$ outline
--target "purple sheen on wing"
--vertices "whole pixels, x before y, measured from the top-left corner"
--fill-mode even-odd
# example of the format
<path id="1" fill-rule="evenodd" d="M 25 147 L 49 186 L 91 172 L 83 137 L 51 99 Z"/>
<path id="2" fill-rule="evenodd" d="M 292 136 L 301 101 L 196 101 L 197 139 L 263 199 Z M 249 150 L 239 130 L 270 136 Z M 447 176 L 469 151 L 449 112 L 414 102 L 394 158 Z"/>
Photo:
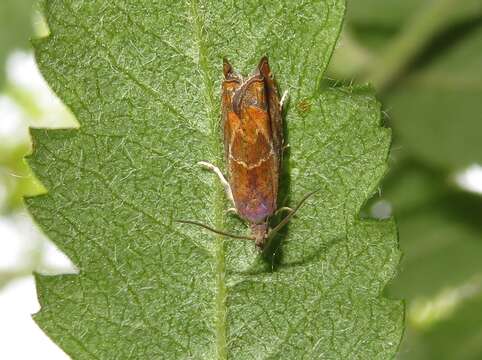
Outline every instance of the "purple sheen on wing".
<path id="1" fill-rule="evenodd" d="M 241 217 L 252 223 L 260 223 L 264 221 L 268 216 L 272 215 L 275 209 L 273 207 L 268 201 L 259 200 L 259 201 L 247 203 L 243 202 L 237 203 L 237 209 L 240 216 Z"/>

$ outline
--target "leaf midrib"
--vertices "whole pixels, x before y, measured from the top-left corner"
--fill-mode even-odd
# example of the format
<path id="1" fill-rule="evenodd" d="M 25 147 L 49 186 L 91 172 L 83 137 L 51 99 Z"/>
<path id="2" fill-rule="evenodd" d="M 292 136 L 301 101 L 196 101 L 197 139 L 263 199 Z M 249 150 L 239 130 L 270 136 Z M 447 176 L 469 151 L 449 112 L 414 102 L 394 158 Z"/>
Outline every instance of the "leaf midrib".
<path id="1" fill-rule="evenodd" d="M 218 137 L 219 121 L 218 117 L 215 111 L 213 82 L 209 76 L 209 67 L 207 51 L 207 47 L 204 42 L 202 23 L 200 20 L 198 0 L 192 0 L 191 5 L 191 15 L 194 35 L 198 46 L 200 71 L 202 76 L 204 97 L 209 124 L 210 133 L 209 136 L 211 152 L 213 157 L 220 160 L 220 146 Z M 216 359 L 223 360 L 227 359 L 226 319 L 227 315 L 226 299 L 227 293 L 225 278 L 225 260 L 224 239 L 216 235 L 214 260 L 215 262 L 215 308 L 216 324 L 215 328 L 216 334 Z M 223 213 L 224 195 L 220 186 L 216 186 L 213 198 L 214 212 L 214 223 L 216 228 L 223 228 Z"/>

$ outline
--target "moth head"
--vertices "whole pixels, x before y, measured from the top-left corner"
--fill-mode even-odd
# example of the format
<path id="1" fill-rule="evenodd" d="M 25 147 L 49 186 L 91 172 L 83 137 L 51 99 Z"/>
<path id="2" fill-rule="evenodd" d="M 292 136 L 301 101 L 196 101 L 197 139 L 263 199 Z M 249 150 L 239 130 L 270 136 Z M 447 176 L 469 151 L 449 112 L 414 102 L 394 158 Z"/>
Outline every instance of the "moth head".
<path id="1" fill-rule="evenodd" d="M 263 77 L 257 72 L 244 81 L 240 87 L 238 87 L 234 93 L 232 101 L 233 107 L 233 111 L 241 118 L 241 110 L 244 101 L 247 100 L 245 105 L 252 106 L 259 106 L 264 103 L 264 92 L 265 86 Z M 259 96 L 263 96 L 263 100 L 259 100 Z"/>
<path id="2" fill-rule="evenodd" d="M 256 224 L 252 224 L 250 225 L 251 231 L 251 235 L 255 242 L 255 245 L 258 250 L 263 250 L 266 242 L 267 241 L 268 229 L 268 225 L 267 221 L 262 223 Z"/>

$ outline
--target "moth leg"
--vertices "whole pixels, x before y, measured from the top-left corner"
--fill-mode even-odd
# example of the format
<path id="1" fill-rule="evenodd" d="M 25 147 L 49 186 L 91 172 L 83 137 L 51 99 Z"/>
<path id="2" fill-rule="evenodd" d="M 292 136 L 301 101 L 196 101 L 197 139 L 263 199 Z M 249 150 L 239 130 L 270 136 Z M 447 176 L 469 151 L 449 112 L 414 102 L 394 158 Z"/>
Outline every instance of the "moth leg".
<path id="1" fill-rule="evenodd" d="M 238 215 L 238 213 L 236 209 L 237 208 L 232 207 L 234 208 L 228 208 L 226 211 L 226 213 L 229 213 L 227 214 L 231 213 L 237 215 Z"/>
<path id="2" fill-rule="evenodd" d="M 210 163 L 203 161 L 201 161 L 197 163 L 197 164 L 202 166 L 207 169 L 213 172 L 217 175 L 223 186 L 226 193 L 226 195 L 233 205 L 235 207 L 234 199 L 233 197 L 231 188 L 228 182 L 222 173 L 219 168 Z"/>
<path id="3" fill-rule="evenodd" d="M 280 208 L 275 211 L 275 215 L 276 215 L 284 211 L 286 211 L 290 213 L 294 211 L 292 208 L 288 207 L 282 207 Z"/>
<path id="4" fill-rule="evenodd" d="M 283 107 L 288 97 L 288 90 L 285 90 L 281 98 L 280 103 L 280 108 L 283 109 Z"/>

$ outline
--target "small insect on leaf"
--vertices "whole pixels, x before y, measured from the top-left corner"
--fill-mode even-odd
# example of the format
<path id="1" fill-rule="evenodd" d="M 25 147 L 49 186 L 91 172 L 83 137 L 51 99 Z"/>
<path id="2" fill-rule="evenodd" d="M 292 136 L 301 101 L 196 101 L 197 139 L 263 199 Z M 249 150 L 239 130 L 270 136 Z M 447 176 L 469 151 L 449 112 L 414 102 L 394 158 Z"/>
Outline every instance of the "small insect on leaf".
<path id="1" fill-rule="evenodd" d="M 246 78 L 234 71 L 230 63 L 225 58 L 223 66 L 224 80 L 222 84 L 222 122 L 225 158 L 228 175 L 228 181 L 218 168 L 208 162 L 200 162 L 201 165 L 214 172 L 221 181 L 237 215 L 250 224 L 251 236 L 232 235 L 195 221 L 181 220 L 179 222 L 201 226 L 218 234 L 235 238 L 254 240 L 257 248 L 262 250 L 270 238 L 286 225 L 300 207 L 315 191 L 305 196 L 296 208 L 289 213 L 273 230 L 269 231 L 268 220 L 278 210 L 277 201 L 284 143 L 283 138 L 282 105 L 274 79 L 266 55 L 260 61 L 253 74 Z"/>

